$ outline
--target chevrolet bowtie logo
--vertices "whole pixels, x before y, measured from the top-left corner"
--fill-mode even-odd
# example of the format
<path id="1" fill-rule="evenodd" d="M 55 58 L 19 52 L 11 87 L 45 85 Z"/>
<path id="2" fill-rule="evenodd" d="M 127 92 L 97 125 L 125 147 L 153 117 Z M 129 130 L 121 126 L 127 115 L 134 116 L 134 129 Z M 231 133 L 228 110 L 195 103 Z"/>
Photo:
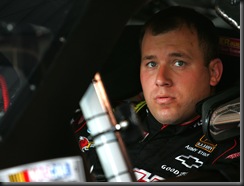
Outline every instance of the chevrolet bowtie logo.
<path id="1" fill-rule="evenodd" d="M 193 156 L 189 155 L 190 156 L 181 155 L 175 158 L 175 159 L 182 162 L 182 164 L 188 168 L 192 168 L 193 167 L 198 168 L 203 165 L 203 162 L 201 161 L 197 158 Z"/>

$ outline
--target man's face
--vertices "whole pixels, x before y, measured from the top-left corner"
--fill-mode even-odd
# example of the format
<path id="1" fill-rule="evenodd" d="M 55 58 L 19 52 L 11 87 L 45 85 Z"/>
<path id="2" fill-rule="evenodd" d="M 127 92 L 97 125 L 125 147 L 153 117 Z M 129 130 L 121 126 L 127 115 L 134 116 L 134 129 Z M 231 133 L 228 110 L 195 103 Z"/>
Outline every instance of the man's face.
<path id="1" fill-rule="evenodd" d="M 180 28 L 160 35 L 154 36 L 148 31 L 146 32 L 142 41 L 141 50 L 141 58 L 140 77 L 144 96 L 150 111 L 155 118 L 162 124 L 176 124 L 181 123 L 190 119 L 196 115 L 195 110 L 195 106 L 197 102 L 210 95 L 211 90 L 210 85 L 215 86 L 216 84 L 212 80 L 211 69 L 204 64 L 204 56 L 201 48 L 200 48 L 196 32 L 187 28 L 186 25 Z"/>

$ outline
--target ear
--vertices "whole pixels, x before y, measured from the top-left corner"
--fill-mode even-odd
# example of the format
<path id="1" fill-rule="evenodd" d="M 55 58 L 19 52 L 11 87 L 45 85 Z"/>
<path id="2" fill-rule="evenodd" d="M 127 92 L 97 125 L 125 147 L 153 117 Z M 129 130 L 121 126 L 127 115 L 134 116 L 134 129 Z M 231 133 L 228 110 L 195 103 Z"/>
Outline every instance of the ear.
<path id="1" fill-rule="evenodd" d="M 209 64 L 210 80 L 210 85 L 212 86 L 216 86 L 219 82 L 222 76 L 223 70 L 223 66 L 222 61 L 218 58 L 211 60 L 210 64 Z"/>

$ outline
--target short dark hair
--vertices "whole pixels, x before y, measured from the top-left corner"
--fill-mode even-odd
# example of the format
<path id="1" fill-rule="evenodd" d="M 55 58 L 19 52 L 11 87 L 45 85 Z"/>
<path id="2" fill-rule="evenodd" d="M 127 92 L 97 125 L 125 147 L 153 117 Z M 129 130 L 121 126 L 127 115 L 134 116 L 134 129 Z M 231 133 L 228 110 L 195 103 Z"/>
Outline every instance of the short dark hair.
<path id="1" fill-rule="evenodd" d="M 188 26 L 190 28 L 194 28 L 197 32 L 199 43 L 204 53 L 204 59 L 207 65 L 208 65 L 211 60 L 218 57 L 219 53 L 219 46 L 218 41 L 219 41 L 218 37 L 217 30 L 213 23 L 210 19 L 199 13 L 193 9 L 187 7 L 177 6 L 171 6 L 154 14 L 145 24 L 142 30 L 140 38 L 140 45 L 144 35 L 147 30 L 150 30 L 153 35 L 157 35 L 163 33 L 165 33 L 178 28 L 184 25 Z"/>

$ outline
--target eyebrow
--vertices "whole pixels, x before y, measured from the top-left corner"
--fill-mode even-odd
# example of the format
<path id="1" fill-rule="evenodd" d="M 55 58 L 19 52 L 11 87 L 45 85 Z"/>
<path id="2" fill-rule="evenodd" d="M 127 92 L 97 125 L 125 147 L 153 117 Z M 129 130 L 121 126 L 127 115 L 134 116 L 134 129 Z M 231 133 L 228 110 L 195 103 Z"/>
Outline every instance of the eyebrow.
<path id="1" fill-rule="evenodd" d="M 141 59 L 144 60 L 150 60 L 158 58 L 154 55 L 148 55 L 146 56 L 145 56 Z"/>
<path id="2" fill-rule="evenodd" d="M 171 53 L 167 56 L 172 57 L 180 57 L 183 58 L 181 57 L 191 59 L 193 58 L 191 57 L 185 53 L 181 52 L 173 52 Z M 142 60 L 150 60 L 158 58 L 154 55 L 147 55 L 143 57 Z"/>

